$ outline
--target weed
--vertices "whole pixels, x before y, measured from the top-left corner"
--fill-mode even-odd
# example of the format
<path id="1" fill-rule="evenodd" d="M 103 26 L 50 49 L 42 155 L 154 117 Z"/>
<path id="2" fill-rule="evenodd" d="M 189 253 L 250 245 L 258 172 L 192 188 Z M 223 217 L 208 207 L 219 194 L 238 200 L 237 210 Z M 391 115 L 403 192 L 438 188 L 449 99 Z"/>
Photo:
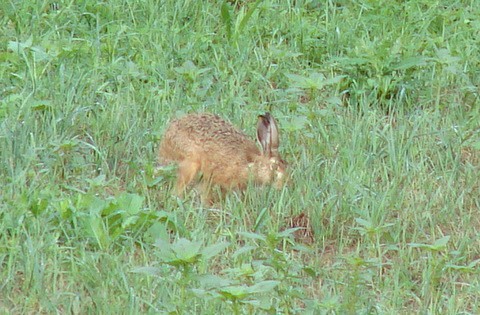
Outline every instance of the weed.
<path id="1" fill-rule="evenodd" d="M 479 172 L 480 150 L 479 126 L 480 12 L 475 0 L 353 1 L 171 1 L 23 1 L 13 0 L 0 3 L 0 276 L 0 313 L 229 313 L 304 314 L 408 313 L 479 314 Z M 170 120 L 186 112 L 211 112 L 224 116 L 253 137 L 256 115 L 269 110 L 277 118 L 282 134 L 282 155 L 291 164 L 288 184 L 281 190 L 249 186 L 244 194 L 229 193 L 215 209 L 203 208 L 193 193 L 182 200 L 171 195 L 174 172 L 155 173 L 158 144 Z"/>

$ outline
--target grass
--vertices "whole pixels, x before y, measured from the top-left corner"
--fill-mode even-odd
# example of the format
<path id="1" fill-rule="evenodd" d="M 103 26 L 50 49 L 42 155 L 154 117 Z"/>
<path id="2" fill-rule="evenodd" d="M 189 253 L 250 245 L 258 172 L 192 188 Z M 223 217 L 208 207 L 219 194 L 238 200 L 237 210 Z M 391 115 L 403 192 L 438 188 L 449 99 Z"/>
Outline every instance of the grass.
<path id="1" fill-rule="evenodd" d="M 480 158 L 479 118 L 480 18 L 475 1 L 254 1 L 13 1 L 2 3 L 0 9 L 0 274 L 0 313 L 134 313 L 211 314 L 215 313 L 352 314 L 374 313 L 477 314 L 480 310 L 479 166 Z M 171 196 L 174 171 L 156 172 L 156 150 L 168 120 L 190 111 L 210 111 L 224 116 L 253 136 L 257 114 L 270 110 L 281 125 L 281 151 L 291 166 L 290 185 L 279 191 L 250 187 L 243 197 L 232 193 L 213 209 L 202 207 L 193 192 L 182 201 Z M 285 223 L 300 214 L 308 218 L 314 235 L 313 243 L 303 243 Z"/>

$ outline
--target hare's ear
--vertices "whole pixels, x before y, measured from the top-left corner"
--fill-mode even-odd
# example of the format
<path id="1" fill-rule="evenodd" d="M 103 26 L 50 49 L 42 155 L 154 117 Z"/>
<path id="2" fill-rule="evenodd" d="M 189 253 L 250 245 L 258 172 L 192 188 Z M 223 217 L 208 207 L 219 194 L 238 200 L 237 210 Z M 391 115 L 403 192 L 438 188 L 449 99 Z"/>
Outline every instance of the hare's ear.
<path id="1" fill-rule="evenodd" d="M 267 112 L 265 115 L 258 115 L 257 132 L 257 138 L 262 147 L 264 155 L 269 157 L 278 155 L 279 139 L 278 127 L 275 120 L 271 114 Z"/>

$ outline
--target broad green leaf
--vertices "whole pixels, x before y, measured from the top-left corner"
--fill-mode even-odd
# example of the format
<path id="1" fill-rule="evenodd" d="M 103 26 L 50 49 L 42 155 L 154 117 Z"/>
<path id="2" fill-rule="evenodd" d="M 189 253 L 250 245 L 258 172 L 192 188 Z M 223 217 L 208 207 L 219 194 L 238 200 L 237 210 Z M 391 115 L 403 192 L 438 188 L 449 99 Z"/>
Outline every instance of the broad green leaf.
<path id="1" fill-rule="evenodd" d="M 135 214 L 139 213 L 142 209 L 142 208 L 144 201 L 144 197 L 137 194 L 127 193 L 125 193 L 116 198 L 118 203 L 118 207 L 123 210 L 130 214 Z"/>
<path id="2" fill-rule="evenodd" d="M 266 241 L 266 237 L 263 235 L 257 233 L 245 232 L 238 232 L 238 235 L 240 235 L 246 238 L 259 240 L 264 241 Z"/>
<path id="3" fill-rule="evenodd" d="M 200 255 L 201 245 L 202 247 L 202 242 L 199 241 L 195 242 L 190 241 L 184 238 L 182 238 L 177 241 L 171 245 L 171 249 L 175 255 L 177 259 L 185 263 L 192 263 L 196 262 Z"/>
<path id="4" fill-rule="evenodd" d="M 212 290 L 208 290 L 195 288 L 193 288 L 189 291 L 196 297 L 201 298 L 204 302 L 208 302 L 209 300 L 221 298 L 221 295 L 218 293 Z"/>
<path id="5" fill-rule="evenodd" d="M 432 245 L 432 247 L 438 250 L 443 249 L 446 245 L 450 239 L 450 235 L 445 236 L 435 241 Z"/>
<path id="6" fill-rule="evenodd" d="M 187 60 L 181 65 L 183 66 L 175 67 L 174 69 L 177 73 L 182 74 L 189 74 L 194 73 L 196 72 L 198 68 L 197 67 L 191 60 Z"/>
<path id="7" fill-rule="evenodd" d="M 448 64 L 452 64 L 456 63 L 461 59 L 458 57 L 452 56 L 449 50 L 447 49 L 439 49 L 437 52 L 438 61 L 441 63 Z"/>
<path id="8" fill-rule="evenodd" d="M 220 294 L 231 300 L 237 300 L 242 299 L 246 297 L 250 294 L 250 288 L 244 285 L 239 285 L 237 286 L 231 286 L 220 288 L 218 291 Z"/>
<path id="9" fill-rule="evenodd" d="M 361 218 L 355 218 L 355 220 L 357 223 L 365 228 L 372 228 L 372 224 L 371 222 Z"/>
<path id="10" fill-rule="evenodd" d="M 277 234 L 277 238 L 284 238 L 288 237 L 292 235 L 297 231 L 300 230 L 304 230 L 304 228 L 300 227 L 296 227 L 294 228 L 289 228 L 282 231 Z"/>
<path id="11" fill-rule="evenodd" d="M 327 78 L 321 73 L 313 72 L 308 77 L 290 73 L 285 75 L 292 83 L 292 87 L 300 88 L 304 89 L 321 90 L 326 86 L 335 84 L 339 83 L 342 79 L 346 77 L 345 75 L 333 76 L 335 77 Z"/>
<path id="12" fill-rule="evenodd" d="M 412 243 L 407 244 L 411 247 L 415 248 L 419 248 L 428 249 L 432 251 L 439 251 L 445 249 L 446 245 L 448 242 L 450 238 L 450 236 L 446 236 L 437 240 L 432 244 Z"/>
<path id="13" fill-rule="evenodd" d="M 174 253 L 171 248 L 171 244 L 167 241 L 163 239 L 157 239 L 155 243 L 155 245 L 157 248 L 157 255 L 161 260 L 163 262 L 167 262 L 172 260 L 176 258 Z"/>
<path id="14" fill-rule="evenodd" d="M 417 67 L 421 67 L 427 65 L 427 64 L 430 59 L 422 56 L 411 56 L 413 57 L 408 57 L 402 60 L 397 64 L 393 67 L 393 70 L 405 70 L 411 68 Z"/>
<path id="15" fill-rule="evenodd" d="M 218 254 L 227 248 L 230 244 L 229 242 L 223 242 L 215 244 L 206 247 L 201 251 L 202 255 L 205 258 L 203 259 L 208 259 Z"/>
<path id="16" fill-rule="evenodd" d="M 169 237 L 168 229 L 167 228 L 167 224 L 164 222 L 159 222 L 157 221 L 153 218 L 149 218 L 145 220 L 147 220 L 154 223 L 147 229 L 147 230 L 144 235 L 147 239 L 147 241 L 151 241 L 159 239 L 159 238 L 164 239 L 168 239 Z"/>
<path id="17" fill-rule="evenodd" d="M 284 129 L 292 132 L 302 130 L 308 125 L 308 119 L 307 117 L 302 115 L 303 116 L 295 116 L 291 117 L 289 121 L 285 122 L 284 123 L 282 127 Z"/>
<path id="18" fill-rule="evenodd" d="M 13 41 L 9 41 L 6 48 L 16 53 L 23 53 L 23 52 L 26 48 L 30 48 L 32 44 L 33 38 L 31 35 L 25 42 Z"/>
<path id="19" fill-rule="evenodd" d="M 268 280 L 264 281 L 262 281 L 251 286 L 249 291 L 252 293 L 260 293 L 269 292 L 273 290 L 274 288 L 280 284 L 280 281 Z"/>
<path id="20" fill-rule="evenodd" d="M 224 287 L 231 285 L 232 285 L 233 281 L 233 280 L 220 277 L 220 276 L 209 274 L 205 275 L 202 275 L 195 278 L 199 281 L 199 283 L 203 288 L 210 289 L 214 289 Z"/>

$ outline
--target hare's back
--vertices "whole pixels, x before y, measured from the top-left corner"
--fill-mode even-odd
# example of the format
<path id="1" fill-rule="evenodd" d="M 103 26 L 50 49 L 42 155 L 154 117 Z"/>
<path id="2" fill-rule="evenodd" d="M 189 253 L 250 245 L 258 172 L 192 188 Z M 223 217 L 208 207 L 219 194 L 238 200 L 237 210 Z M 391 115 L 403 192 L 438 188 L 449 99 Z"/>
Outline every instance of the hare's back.
<path id="1" fill-rule="evenodd" d="M 254 143 L 241 131 L 236 128 L 231 124 L 218 116 L 211 114 L 191 114 L 179 119 L 175 123 L 175 129 L 184 137 L 203 147 L 229 147 L 245 149 L 253 144 L 256 147 Z"/>
<path id="2" fill-rule="evenodd" d="M 258 149 L 254 142 L 247 137 L 244 133 L 236 128 L 230 123 L 216 115 L 210 114 L 190 114 L 174 121 L 167 132 L 167 137 L 176 138 L 178 144 L 182 144 L 183 148 L 187 151 L 204 151 L 211 155 L 222 154 L 220 155 L 230 154 L 245 155 L 250 156 L 259 154 Z"/>

